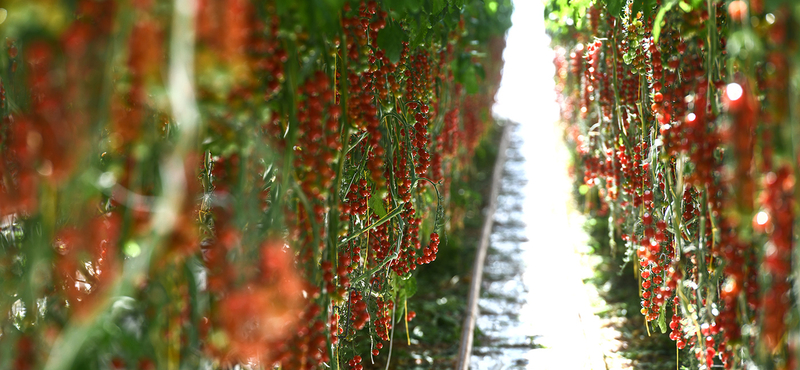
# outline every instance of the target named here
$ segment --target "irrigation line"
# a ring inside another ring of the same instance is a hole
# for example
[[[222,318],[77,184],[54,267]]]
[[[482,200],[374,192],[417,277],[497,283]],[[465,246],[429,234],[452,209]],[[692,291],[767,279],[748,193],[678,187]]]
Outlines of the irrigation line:
[[[492,229],[493,217],[497,207],[497,200],[504,164],[506,160],[506,151],[509,145],[511,127],[517,125],[507,121],[504,127],[493,172],[489,197],[489,204],[485,215],[481,233],[480,243],[477,250],[473,267],[472,278],[469,294],[467,310],[462,328],[456,370],[469,370],[471,353],[473,345],[476,321],[478,314],[478,305],[483,269],[489,243],[489,239]]]

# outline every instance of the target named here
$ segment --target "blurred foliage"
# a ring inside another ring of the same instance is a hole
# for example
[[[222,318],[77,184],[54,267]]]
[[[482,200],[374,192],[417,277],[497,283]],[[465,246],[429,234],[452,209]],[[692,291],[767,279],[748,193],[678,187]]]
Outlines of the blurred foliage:
[[[377,350],[383,364],[393,339],[387,336],[402,302],[424,298],[415,270],[429,268],[437,253],[456,254],[448,236],[464,227],[461,218],[472,199],[452,190],[468,177],[472,155],[491,122],[490,109],[499,83],[505,32],[510,25],[511,1],[453,0],[383,1],[319,0],[297,1],[206,0],[169,2],[153,0],[10,0],[3,3],[0,39],[0,248],[0,369],[217,368],[359,368],[348,363]]]

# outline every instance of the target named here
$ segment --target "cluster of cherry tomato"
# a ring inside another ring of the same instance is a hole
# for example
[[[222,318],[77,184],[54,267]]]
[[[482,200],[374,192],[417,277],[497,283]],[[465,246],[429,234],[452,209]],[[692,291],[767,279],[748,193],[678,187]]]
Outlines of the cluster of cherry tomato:
[[[750,361],[772,368],[795,368],[799,343],[788,334],[799,327],[792,312],[799,306],[791,290],[798,282],[793,278],[792,255],[796,255],[798,143],[778,136],[797,131],[797,123],[790,120],[791,98],[776,92],[798,89],[786,79],[800,64],[793,56],[787,32],[796,24],[796,12],[778,0],[766,7],[761,1],[710,1],[694,6],[668,1],[627,1],[619,14],[612,14],[603,1],[589,5],[581,27],[561,25],[570,30],[554,34],[557,89],[568,140],[576,149],[576,180],[585,187],[590,210],[595,217],[611,217],[615,235],[625,241],[640,283],[641,311],[650,330],[659,327],[682,349],[686,347],[701,369],[723,364],[727,368],[742,368]],[[757,56],[746,46],[732,40],[747,36],[764,44]]]
[[[126,2],[80,0],[76,1],[11,1],[8,22],[0,30],[5,39],[0,60],[0,235],[0,280],[11,294],[0,297],[1,324],[0,348],[18,348],[17,369],[40,368],[47,362],[92,360],[75,368],[162,368],[185,362],[187,367],[280,366],[285,369],[364,368],[364,361],[380,362],[393,337],[395,319],[416,317],[405,303],[415,292],[414,270],[435,260],[446,234],[450,179],[459,175],[491,119],[490,110],[499,80],[505,26],[487,39],[488,9],[482,1],[418,2],[387,4],[373,0],[321,2],[226,0],[199,0],[195,9],[149,0]],[[476,92],[468,93],[450,68],[459,56],[466,66],[487,66]],[[63,344],[83,325],[113,329],[90,345]],[[140,346],[122,345],[148,337],[153,343]],[[54,359],[46,354],[70,352]]]

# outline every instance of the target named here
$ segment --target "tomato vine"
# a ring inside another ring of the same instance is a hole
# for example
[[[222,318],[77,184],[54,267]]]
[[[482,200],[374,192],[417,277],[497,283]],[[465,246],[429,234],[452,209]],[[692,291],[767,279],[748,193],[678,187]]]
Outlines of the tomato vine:
[[[762,368],[797,368],[798,342],[792,338],[798,329],[797,302],[797,195],[798,151],[796,114],[798,81],[797,22],[799,9],[790,1],[611,0],[566,2],[548,1],[546,19],[556,52],[557,86],[567,140],[575,150],[575,175],[592,217],[609,218],[612,236],[625,240],[625,253],[640,283],[641,310],[648,332],[658,327],[699,367],[747,368],[751,362]]]
[[[4,5],[0,29],[4,42],[0,56],[0,231],[0,313],[0,369],[182,368],[247,366],[290,369],[361,369],[366,362],[388,362],[397,318],[415,316],[404,309],[416,290],[414,270],[435,260],[440,243],[450,230],[449,181],[461,175],[491,116],[490,110],[499,82],[504,34],[510,25],[511,4],[509,0],[297,1],[207,0],[183,1],[13,0]]]

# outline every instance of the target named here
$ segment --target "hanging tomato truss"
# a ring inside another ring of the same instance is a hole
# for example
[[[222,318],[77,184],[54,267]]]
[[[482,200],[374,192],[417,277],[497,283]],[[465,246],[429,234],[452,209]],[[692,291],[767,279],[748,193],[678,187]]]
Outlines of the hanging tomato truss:
[[[761,369],[794,369],[798,366],[800,318],[798,314],[798,204],[800,189],[796,184],[800,149],[798,23],[800,9],[794,1],[644,0],[567,1],[549,0],[545,16],[556,53],[557,90],[566,139],[574,150],[574,174],[592,217],[609,218],[612,242],[619,237],[625,244],[613,246],[633,264],[640,287],[641,309],[648,331],[668,333],[683,357],[690,357],[698,367],[747,368],[756,363]]]

